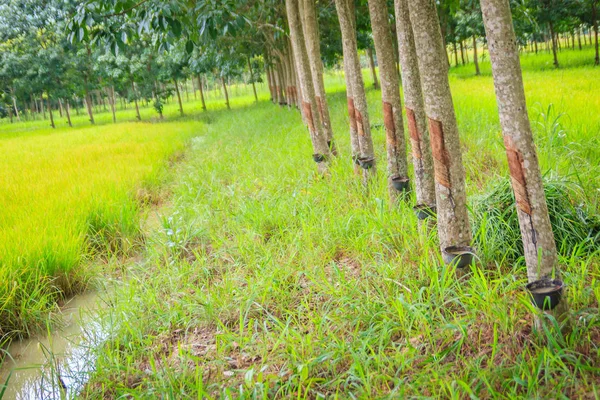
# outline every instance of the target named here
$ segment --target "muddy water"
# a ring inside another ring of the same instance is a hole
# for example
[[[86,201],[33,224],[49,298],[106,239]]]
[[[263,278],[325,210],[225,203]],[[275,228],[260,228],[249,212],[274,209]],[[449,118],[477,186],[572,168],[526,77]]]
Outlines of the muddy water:
[[[102,302],[96,293],[89,293],[74,297],[61,308],[64,325],[60,330],[26,340],[12,343],[7,350],[10,356],[5,357],[0,373],[0,393],[8,378],[8,384],[2,400],[57,399],[71,398],[83,387],[94,367],[95,361],[92,349],[106,339],[106,334],[94,320],[93,316]]]

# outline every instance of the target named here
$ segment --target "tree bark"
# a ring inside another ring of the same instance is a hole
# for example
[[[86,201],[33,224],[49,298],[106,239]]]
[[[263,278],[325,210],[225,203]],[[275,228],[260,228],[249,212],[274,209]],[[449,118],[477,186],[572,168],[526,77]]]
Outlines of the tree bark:
[[[132,80],[132,88],[134,100],[134,102],[136,110],[136,116],[139,122],[140,120],[141,122],[141,117],[140,113],[139,108],[137,97],[137,93],[134,80],[133,82]],[[162,111],[160,114],[161,120],[162,118]]]
[[[386,0],[369,0],[368,3],[373,36],[379,67],[381,86],[384,125],[386,137],[388,180],[388,189],[391,201],[396,200],[399,192],[393,187],[393,178],[403,178],[408,180],[408,169],[406,155],[406,146],[402,113],[402,107],[399,90],[399,80],[396,68],[395,55],[393,48],[393,42],[389,24]]]
[[[315,95],[307,51],[302,26],[302,22],[300,16],[298,0],[286,0],[286,7],[293,51],[295,60],[297,63],[302,99],[302,109],[308,126],[313,147],[314,154],[325,158],[317,162],[318,168],[321,173],[327,172],[328,166],[328,160],[331,154],[327,142],[327,137],[322,131]]]
[[[304,2],[303,13],[303,25],[306,44],[313,82],[318,111],[322,126],[323,131],[327,139],[328,146],[334,155],[336,152],[333,136],[333,131],[331,125],[331,121],[328,103],[325,90],[323,75],[323,63],[321,58],[319,34],[318,24],[315,6],[315,0],[300,0]]]
[[[43,92],[40,98],[40,107],[43,115],[43,119],[46,120],[46,109],[44,105]]]
[[[116,114],[115,101],[114,86],[111,86],[110,88],[109,97],[112,115],[113,121],[113,123],[116,123]]]
[[[68,98],[65,102],[65,110],[67,118],[67,120],[69,127],[72,127],[72,123],[70,113],[70,106]]]
[[[488,41],[498,107],[508,161],[512,185],[515,195],[520,227],[524,245],[528,278],[530,282],[546,277],[560,278],[557,252],[547,207],[543,184],[528,114],[518,51],[516,47],[516,37],[513,27],[511,12],[508,0],[481,0],[482,13]],[[566,295],[553,312],[558,321],[566,321],[567,311]]]
[[[374,57],[372,49],[368,46],[366,50],[368,58],[371,72],[373,81],[373,86],[375,89],[379,89],[380,87],[378,80],[377,74]]]
[[[93,113],[92,102],[90,94],[86,89],[85,96],[85,101],[88,114],[90,123],[93,124],[95,124]]]
[[[480,74],[480,70],[478,56],[477,41],[475,36],[473,34],[472,39],[473,46],[474,52],[473,56],[474,58],[474,62],[476,71],[476,75],[479,76]]]
[[[597,2],[598,1],[594,0],[592,2],[592,16],[594,36],[595,56],[595,65],[600,65],[600,58],[599,37],[598,39],[599,34],[598,29],[597,6],[596,4]]]
[[[548,25],[552,43],[552,49],[554,62],[554,66],[559,69],[559,63],[557,55],[557,41],[552,22],[549,22]]]
[[[202,81],[200,75],[197,75],[197,79],[198,87],[200,94],[201,101],[203,110],[206,111],[207,108],[206,107],[204,94]]]
[[[464,48],[463,41],[460,41],[460,51],[462,63],[462,65],[465,65],[465,59]]]
[[[48,104],[48,108],[51,125],[52,128],[55,129],[55,125],[53,115],[50,96],[49,92],[47,92],[48,98],[47,100]]]
[[[424,94],[425,108],[429,123],[436,189],[436,199],[438,218],[438,233],[442,250],[450,246],[467,246],[471,244],[472,237],[466,202],[465,173],[462,161],[458,128],[448,77],[448,66],[443,54],[445,54],[436,7],[433,0],[409,1],[409,9],[415,42],[422,88]]]
[[[356,128],[360,157],[366,159],[375,159],[365,92],[360,63],[358,55],[355,25],[355,17],[353,5],[353,0],[335,0],[336,8],[340,25],[342,37],[344,64],[346,74],[351,83],[351,91],[352,97],[349,97],[349,111],[353,110],[355,115],[350,115],[351,122]],[[376,168],[375,161],[373,161],[373,167],[364,170],[365,181],[376,175]]]
[[[13,107],[15,111],[15,116],[16,114],[17,119],[19,122],[21,121],[19,111],[16,102],[15,96],[13,95],[12,97]]]
[[[173,80],[173,81],[176,91],[178,102],[180,114],[182,116],[184,116],[184,113],[182,105],[182,101],[178,83],[176,79]]]
[[[458,58],[458,53],[456,41],[454,41],[453,44],[453,49],[455,61],[455,67],[458,67],[459,63]]]
[[[256,102],[258,102],[258,98],[256,89],[254,81],[253,69],[252,68],[250,57],[247,57],[247,61],[250,75],[251,79],[252,86],[255,99]]]
[[[221,75],[221,80],[222,86],[224,93],[225,99],[225,103],[228,110],[230,110],[231,109],[229,101],[229,97],[225,80],[226,79],[222,76]]]
[[[399,50],[399,56],[402,72],[402,83],[406,112],[408,120],[409,135],[412,149],[412,156],[415,175],[416,200],[418,205],[425,205],[431,207],[436,206],[436,200],[433,163],[431,153],[430,140],[421,85],[421,81],[413,32],[410,19],[407,0],[395,0],[395,11]]]

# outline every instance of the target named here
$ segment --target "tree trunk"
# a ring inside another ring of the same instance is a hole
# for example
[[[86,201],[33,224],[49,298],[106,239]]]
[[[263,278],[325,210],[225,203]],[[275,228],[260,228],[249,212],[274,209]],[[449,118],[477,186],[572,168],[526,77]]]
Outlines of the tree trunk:
[[[221,77],[221,80],[222,86],[224,93],[225,98],[225,102],[227,109],[230,109],[229,97],[226,84],[225,79],[222,75]]]
[[[557,41],[556,36],[554,32],[553,24],[549,21],[548,25],[552,43],[552,49],[554,61],[554,66],[559,69],[559,63],[557,55]]]
[[[187,82],[187,78],[185,81],[184,79],[184,85],[183,85],[185,92],[186,98],[186,102],[189,102],[189,94]]]
[[[43,93],[40,98],[40,106],[43,116],[43,120],[46,120],[46,109],[44,105]]]
[[[537,40],[534,40],[535,55],[536,54],[538,54],[538,45]]]
[[[327,137],[322,131],[315,95],[312,78],[302,25],[298,0],[286,0],[286,9],[287,13],[293,52],[297,63],[302,99],[302,108],[308,127],[319,172],[323,173],[327,172],[330,152],[327,142]]]
[[[275,74],[276,82],[277,96],[280,107],[284,106],[286,101],[284,91],[284,81],[283,77],[284,75],[282,69],[283,67],[280,59],[276,64]]]
[[[72,127],[72,123],[70,113],[70,106],[68,98],[65,103],[65,110],[67,118],[67,120],[69,127]]]
[[[251,78],[252,86],[255,99],[256,102],[258,102],[258,98],[254,80],[254,76],[250,58],[251,57],[247,57],[248,66]]]
[[[116,103],[115,97],[114,86],[111,86],[109,90],[109,98],[111,109],[113,121],[113,123],[116,123],[116,108],[115,101]]]
[[[369,63],[373,81],[373,86],[375,89],[379,89],[380,87],[377,76],[377,74],[374,57],[372,49],[368,46],[366,50],[368,57]]]
[[[595,1],[592,1],[592,16],[594,35],[595,57],[595,65],[600,65],[600,58],[599,37],[598,39],[599,34],[598,29],[597,6],[597,1],[593,0]]]
[[[176,91],[178,102],[180,114],[182,116],[184,116],[184,112],[183,109],[181,96],[178,83],[176,79],[173,80],[173,81]]]
[[[396,68],[395,55],[393,49],[393,42],[390,30],[386,0],[369,0],[368,3],[374,43],[378,61],[380,74],[384,125],[386,137],[388,180],[388,190],[392,202],[396,200],[399,192],[393,187],[393,178],[400,178],[408,180],[408,169],[406,155],[406,146],[402,113],[402,107],[399,90],[399,80]],[[409,190],[407,185],[405,192]]]
[[[137,93],[134,81],[131,82],[132,86],[132,87],[134,102],[136,110],[136,117],[138,121],[141,121],[141,117],[139,109],[138,101],[137,97]],[[160,113],[160,116],[162,120],[162,113]]]
[[[409,1],[410,18],[412,23],[426,113],[429,123],[436,189],[436,199],[438,218],[438,233],[442,250],[450,246],[467,246],[471,244],[472,237],[466,202],[465,173],[462,161],[458,128],[449,84],[447,63],[443,56],[444,50],[438,17],[434,1]]]
[[[455,67],[458,67],[459,63],[458,58],[458,51],[456,41],[454,41],[453,44],[453,49],[455,61]]]
[[[417,205],[432,207],[436,206],[436,200],[433,163],[431,153],[430,140],[426,117],[415,43],[409,13],[407,0],[395,0],[395,11],[399,50],[399,56],[402,72],[402,84],[410,138],[415,178],[416,197]]]
[[[474,56],[474,62],[476,71],[476,75],[479,76],[480,74],[480,70],[478,58],[477,43],[477,41],[475,35],[473,35],[472,38],[473,47],[474,51],[473,58]]]
[[[557,252],[547,207],[539,165],[527,110],[525,95],[518,52],[516,48],[516,36],[513,28],[511,12],[508,0],[481,0],[482,13],[488,41],[496,94],[512,184],[516,199],[519,222],[524,245],[528,278],[530,282],[547,277],[553,277],[560,279]],[[567,321],[567,297],[563,295],[561,303],[553,312],[558,321]]]
[[[52,108],[50,96],[49,92],[47,92],[48,98],[47,100],[48,104],[48,108],[51,125],[52,128],[55,129],[55,125],[54,121]]]
[[[323,63],[321,58],[319,32],[317,17],[315,6],[315,0],[300,0],[304,1],[303,14],[304,20],[303,26],[311,72],[319,116],[322,124],[323,131],[326,137],[329,148],[334,155],[336,154],[328,102],[326,95],[323,76]]]
[[[58,99],[59,109],[58,107],[59,113],[59,117],[62,118],[63,116],[63,108],[61,99],[60,98]]]
[[[200,75],[197,75],[197,79],[198,87],[200,94],[201,101],[203,110],[206,111],[207,108],[206,107],[204,94],[202,81]]]
[[[90,123],[93,124],[95,124],[93,113],[91,96],[90,95],[88,91],[86,89],[85,96],[85,101],[88,113]]]
[[[342,37],[344,64],[346,74],[351,83],[351,93],[352,97],[348,97],[349,111],[354,111],[353,115],[350,116],[351,122],[356,128],[359,150],[359,156],[363,159],[375,160],[375,156],[373,146],[365,91],[360,62],[358,55],[355,25],[355,17],[353,5],[353,0],[335,0],[336,8],[340,25]],[[366,169],[364,171],[365,182],[376,174],[376,166],[374,160],[372,168]]]
[[[460,41],[460,50],[462,65],[465,65],[465,59],[464,48],[463,41]]]
[[[15,97],[13,95],[12,97],[13,107],[18,121],[20,122],[21,121],[19,111],[17,106]]]

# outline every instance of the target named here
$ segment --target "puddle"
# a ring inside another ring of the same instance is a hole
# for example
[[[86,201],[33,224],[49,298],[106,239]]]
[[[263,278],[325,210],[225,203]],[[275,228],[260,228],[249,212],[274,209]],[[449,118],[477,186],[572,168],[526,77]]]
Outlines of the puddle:
[[[73,298],[61,308],[64,324],[63,328],[51,333],[12,343],[7,350],[10,356],[6,356],[0,369],[0,394],[8,378],[8,383],[2,400],[65,399],[74,397],[83,387],[95,367],[95,357],[92,350],[106,339],[107,335],[97,322],[93,321],[94,310],[98,309],[102,302],[96,293],[87,293]]]

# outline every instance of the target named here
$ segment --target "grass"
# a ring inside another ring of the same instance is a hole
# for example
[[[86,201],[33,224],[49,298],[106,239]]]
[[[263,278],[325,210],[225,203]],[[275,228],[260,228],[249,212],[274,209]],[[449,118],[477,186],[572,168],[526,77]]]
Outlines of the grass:
[[[113,254],[118,248],[124,252],[139,242],[139,205],[135,198],[136,189],[145,185],[152,190],[152,178],[158,175],[169,156],[182,148],[186,140],[202,129],[202,123],[151,124],[147,123],[124,123],[116,126],[107,126],[52,130],[45,129],[16,136],[0,136],[0,150],[2,154],[0,184],[0,281],[5,282],[0,288],[0,338],[16,335],[25,336],[43,326],[57,299],[80,290],[86,280],[85,263],[89,256],[108,250]]]
[[[176,109],[169,108],[166,123],[149,125],[152,129],[201,131],[185,150],[185,158],[168,173],[172,195],[168,207],[152,212],[158,222],[145,238],[144,257],[128,265],[123,277],[108,275],[115,288],[98,318],[110,333],[108,341],[98,348],[97,369],[81,398],[394,398],[417,397],[460,398],[572,398],[600,396],[600,322],[598,315],[600,279],[598,245],[588,242],[584,252],[579,238],[560,255],[574,325],[570,334],[531,330],[534,310],[522,288],[526,282],[525,267],[518,254],[509,192],[504,182],[507,171],[488,63],[482,63],[483,77],[473,77],[466,67],[451,68],[451,84],[461,133],[472,217],[479,240],[478,262],[467,279],[460,279],[441,262],[435,233],[419,227],[409,202],[390,207],[383,169],[367,194],[351,170],[342,75],[327,74],[332,120],[340,155],[333,163],[329,179],[317,176],[308,135],[297,112],[270,105],[263,90],[261,103],[254,105],[251,97],[234,98],[231,112],[212,104],[208,113],[201,113],[197,102],[184,105],[193,118],[175,121]],[[575,218],[597,219],[600,154],[598,149],[600,69],[568,63],[566,50],[564,68],[557,71],[538,67],[548,55],[524,61],[526,89],[543,171],[557,179],[549,188],[555,195],[553,215],[565,232],[582,232]],[[85,213],[87,243],[108,247],[108,253],[123,251],[121,234],[137,236],[140,227],[130,219],[138,212],[130,207],[133,185],[125,193],[119,212],[127,218],[106,219],[104,207]],[[381,124],[380,93],[369,89],[368,96],[372,125]],[[378,157],[385,157],[383,131],[373,130]],[[506,199],[502,217],[488,213],[500,197]],[[19,140],[46,136],[24,126]],[[142,191],[137,202],[152,203],[152,195]],[[128,124],[101,128],[111,132]]]
[[[176,167],[172,206],[159,212],[160,227],[149,236],[145,259],[131,266],[127,279],[117,284],[111,306],[100,317],[112,334],[98,352],[97,371],[81,396],[85,398],[396,398],[419,397],[452,398],[575,398],[600,396],[599,254],[597,243],[588,243],[587,251],[563,251],[560,260],[568,288],[566,296],[572,308],[573,330],[564,336],[554,331],[531,331],[534,310],[523,288],[526,281],[525,266],[513,249],[518,243],[476,208],[487,194],[492,201],[507,195],[506,185],[495,184],[507,175],[490,77],[464,78],[453,72],[451,77],[467,165],[468,188],[477,234],[495,234],[507,248],[480,244],[478,264],[463,281],[440,261],[435,234],[419,227],[409,204],[388,205],[384,170],[367,194],[351,171],[344,98],[339,74],[328,75],[334,129],[341,154],[332,164],[331,178],[323,179],[316,174],[309,139],[297,112],[279,108],[267,102],[211,113],[206,132],[192,141],[184,163]],[[531,108],[542,167],[560,178],[549,185],[554,220],[564,224],[580,209],[590,218],[597,218],[597,140],[600,118],[594,111],[599,69],[577,68],[554,71],[526,71],[525,79]],[[368,91],[372,124],[381,123],[379,92]],[[385,155],[383,132],[374,129],[378,157]],[[495,220],[510,224],[510,216]]]

